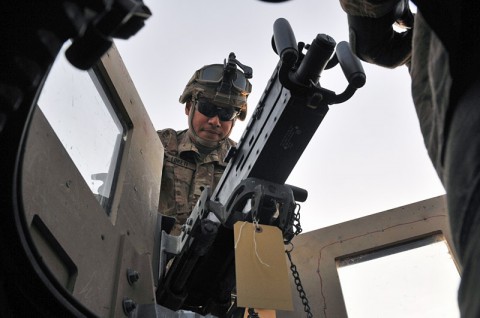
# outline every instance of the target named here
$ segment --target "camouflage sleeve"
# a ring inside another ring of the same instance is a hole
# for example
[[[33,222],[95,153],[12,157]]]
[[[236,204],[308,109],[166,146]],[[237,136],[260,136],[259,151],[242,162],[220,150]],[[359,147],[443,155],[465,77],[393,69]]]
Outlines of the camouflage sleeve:
[[[235,147],[237,144],[237,142],[229,138],[227,140],[227,146],[228,148],[233,147]]]
[[[167,128],[169,129],[158,130],[157,133],[165,149],[165,151],[169,153],[176,152],[177,148],[177,132],[173,129]]]
[[[168,143],[168,141],[171,135],[172,135],[172,130],[174,133],[174,130],[172,129],[165,129],[161,130],[158,130],[157,133],[160,138],[161,141],[164,145],[165,147],[165,143]]]
[[[358,16],[374,18],[379,18],[392,11],[401,0],[339,0],[343,10],[348,14],[354,16]]]

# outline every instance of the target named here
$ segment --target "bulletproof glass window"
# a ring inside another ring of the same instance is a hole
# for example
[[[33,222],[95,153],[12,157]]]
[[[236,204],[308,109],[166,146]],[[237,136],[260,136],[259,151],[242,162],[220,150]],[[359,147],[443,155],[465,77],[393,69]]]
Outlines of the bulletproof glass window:
[[[460,317],[456,301],[456,295],[460,277],[443,235],[438,234],[403,244],[337,260],[337,268],[348,315],[349,318],[366,317],[417,317],[419,313],[423,317]]]
[[[116,181],[115,173],[118,169],[120,154],[126,138],[126,125],[115,111],[114,103],[99,72],[94,68],[87,71],[78,70],[68,62],[62,49],[48,77],[38,102],[39,106],[80,173],[90,189],[104,209],[109,215]]]

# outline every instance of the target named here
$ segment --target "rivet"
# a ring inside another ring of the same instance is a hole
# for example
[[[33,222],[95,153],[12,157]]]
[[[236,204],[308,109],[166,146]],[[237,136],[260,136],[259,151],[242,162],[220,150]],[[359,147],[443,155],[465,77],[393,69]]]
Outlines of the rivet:
[[[132,285],[140,279],[140,273],[130,268],[128,268],[127,271],[127,280],[130,285]]]
[[[126,296],[123,300],[122,305],[124,312],[127,316],[135,310],[137,306],[136,302],[129,298],[126,298]]]

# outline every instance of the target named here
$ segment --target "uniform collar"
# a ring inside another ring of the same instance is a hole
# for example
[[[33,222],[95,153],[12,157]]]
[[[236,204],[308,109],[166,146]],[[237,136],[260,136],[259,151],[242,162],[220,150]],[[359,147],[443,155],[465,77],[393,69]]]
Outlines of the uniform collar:
[[[220,142],[218,147],[207,154],[202,154],[198,148],[191,140],[186,130],[181,132],[179,138],[178,153],[181,158],[183,153],[184,156],[191,156],[192,151],[197,159],[197,160],[203,163],[213,162],[217,162],[222,165],[226,165],[223,159],[227,153],[230,147],[231,143],[226,140],[223,140]]]

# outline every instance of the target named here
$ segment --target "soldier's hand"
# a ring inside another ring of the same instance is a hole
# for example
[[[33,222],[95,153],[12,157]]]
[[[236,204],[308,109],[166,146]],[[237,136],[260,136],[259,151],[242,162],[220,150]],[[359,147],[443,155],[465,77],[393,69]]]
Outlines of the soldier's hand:
[[[383,2],[372,0],[341,0],[342,7],[347,13],[348,17],[350,40],[350,44],[353,51],[359,58],[367,62],[390,68],[393,68],[406,63],[411,59],[413,16],[408,6],[408,0],[383,1]],[[394,23],[406,29],[404,32],[396,32],[393,27]]]

